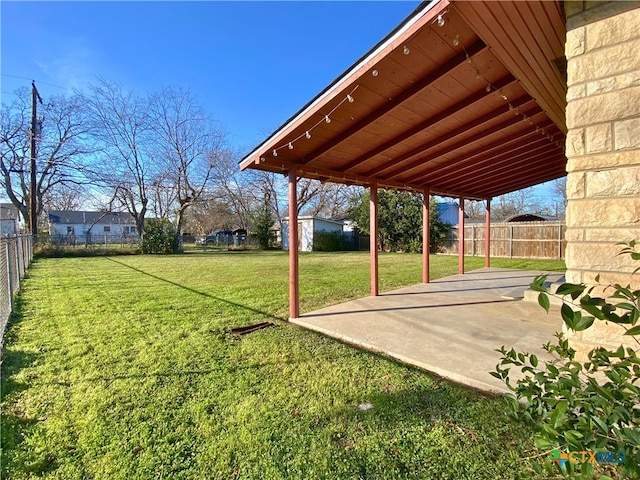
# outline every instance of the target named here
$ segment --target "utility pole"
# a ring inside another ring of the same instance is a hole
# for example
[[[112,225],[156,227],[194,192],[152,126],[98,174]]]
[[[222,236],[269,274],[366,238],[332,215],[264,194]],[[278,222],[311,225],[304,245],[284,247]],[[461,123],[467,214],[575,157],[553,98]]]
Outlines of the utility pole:
[[[30,151],[31,156],[30,169],[30,230],[32,235],[37,235],[38,226],[37,225],[37,206],[36,177],[36,158],[37,154],[36,149],[36,137],[39,135],[37,117],[37,100],[39,100],[42,105],[42,99],[39,94],[35,85],[35,81],[32,81],[32,111],[30,139],[31,140]]]

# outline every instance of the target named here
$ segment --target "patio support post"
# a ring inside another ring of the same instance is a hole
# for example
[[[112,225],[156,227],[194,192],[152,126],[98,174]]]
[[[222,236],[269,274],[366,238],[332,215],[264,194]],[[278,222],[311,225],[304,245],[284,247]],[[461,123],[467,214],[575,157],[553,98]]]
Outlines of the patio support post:
[[[298,226],[297,189],[297,175],[295,167],[289,170],[288,187],[289,215],[289,312],[289,318],[299,318],[299,281],[298,258],[299,253]]]
[[[378,268],[378,250],[377,246],[378,230],[378,189],[376,181],[372,181],[370,188],[370,226],[369,230],[370,236],[370,270],[371,296],[379,296]]]
[[[464,274],[464,257],[465,235],[464,212],[464,197],[460,197],[459,202],[459,214],[458,237],[458,270],[459,274]]]
[[[490,232],[491,222],[490,217],[491,205],[490,207],[491,199],[489,198],[486,199],[485,224],[485,267],[490,268],[490,240],[491,240],[490,236]]]
[[[430,189],[424,189],[423,194],[423,235],[422,258],[422,279],[423,283],[429,283],[430,279],[429,277],[430,267],[429,261],[430,245]]]

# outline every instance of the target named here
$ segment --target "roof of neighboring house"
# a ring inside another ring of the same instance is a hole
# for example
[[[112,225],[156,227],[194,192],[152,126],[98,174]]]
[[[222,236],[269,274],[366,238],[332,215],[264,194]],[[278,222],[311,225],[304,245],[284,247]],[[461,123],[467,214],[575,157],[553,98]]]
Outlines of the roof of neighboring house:
[[[520,222],[543,221],[550,221],[551,218],[536,214],[524,213],[526,214],[518,214],[513,216],[506,219],[505,222]]]
[[[115,224],[134,225],[135,221],[131,214],[124,212],[103,212],[81,211],[49,211],[49,223],[74,224],[107,224],[111,225]]]

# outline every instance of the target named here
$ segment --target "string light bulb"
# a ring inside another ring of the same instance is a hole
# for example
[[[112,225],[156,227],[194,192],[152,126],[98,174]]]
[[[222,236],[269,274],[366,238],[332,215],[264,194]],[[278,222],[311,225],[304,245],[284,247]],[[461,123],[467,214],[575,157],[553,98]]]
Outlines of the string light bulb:
[[[288,147],[291,151],[294,147],[292,143],[290,142],[289,141]]]
[[[347,97],[346,97],[349,103],[353,103],[354,102],[354,98],[349,94],[348,93]]]
[[[410,52],[410,51],[409,47],[405,45],[403,48],[403,51],[404,55],[408,55]]]
[[[378,72],[375,68],[372,72],[372,76],[376,77],[377,75],[378,77]]]
[[[311,137],[311,133],[310,135],[309,131],[306,131],[305,136],[308,139],[312,138]]]
[[[454,38],[452,42],[454,46],[458,46],[460,44],[459,35],[457,34],[455,38]]]
[[[485,89],[487,93],[491,92],[491,86],[489,83]]]
[[[332,122],[331,121],[331,120],[329,116],[327,115],[325,115],[325,121],[327,124]]]
[[[442,15],[440,13],[437,18],[437,24],[439,27],[443,27],[445,23],[445,21]]]
[[[272,154],[273,154],[274,157],[277,157],[278,155],[277,151],[278,150],[274,149]]]

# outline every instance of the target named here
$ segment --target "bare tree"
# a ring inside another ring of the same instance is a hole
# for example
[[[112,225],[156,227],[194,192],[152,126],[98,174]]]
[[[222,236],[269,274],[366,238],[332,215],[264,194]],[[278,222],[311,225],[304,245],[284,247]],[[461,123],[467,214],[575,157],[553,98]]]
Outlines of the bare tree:
[[[264,172],[241,172],[238,167],[239,154],[230,150],[221,151],[217,159],[216,167],[213,173],[214,178],[212,191],[207,195],[210,200],[226,202],[237,219],[238,228],[249,229],[250,220],[256,198],[261,195],[262,183],[256,179],[261,179]]]
[[[86,198],[86,194],[84,186],[72,184],[58,184],[53,188],[49,189],[43,197],[44,208],[48,211],[50,210],[67,211],[79,210],[85,202]]]
[[[349,204],[349,200],[359,191],[359,187],[355,187],[342,184],[327,182],[320,182],[316,180],[312,180],[314,187],[308,190],[313,193],[305,199],[304,204],[299,204],[299,210],[304,214],[336,219],[346,216]]]
[[[132,92],[127,92],[119,85],[102,80],[96,85],[92,85],[85,100],[90,110],[92,123],[105,154],[94,174],[95,181],[99,183],[108,191],[113,192],[115,208],[121,208],[129,212],[134,218],[138,234],[142,235],[149,202],[148,187],[156,173],[153,167],[154,161],[151,149],[151,133],[148,101]]]
[[[79,186],[87,183],[85,162],[88,154],[94,153],[95,149],[90,136],[90,130],[81,98],[76,95],[69,97],[55,96],[41,106],[42,116],[37,134],[36,192],[36,215],[40,216],[46,203],[45,199],[50,196],[55,188]],[[30,224],[30,147],[31,111],[29,90],[25,88],[17,91],[15,101],[9,105],[2,104],[2,113],[0,135],[1,146],[0,171],[0,183],[12,204],[20,211],[25,223]]]
[[[213,171],[220,159],[225,138],[223,131],[210,119],[196,102],[190,91],[177,88],[166,87],[151,97],[151,126],[156,138],[156,156],[167,185],[173,189],[176,207],[174,212],[177,235],[181,234],[184,212],[197,201],[212,181]]]
[[[566,210],[567,204],[567,191],[566,187],[567,183],[567,177],[563,177],[554,181],[551,188],[554,212],[554,216],[557,218],[564,218]]]

